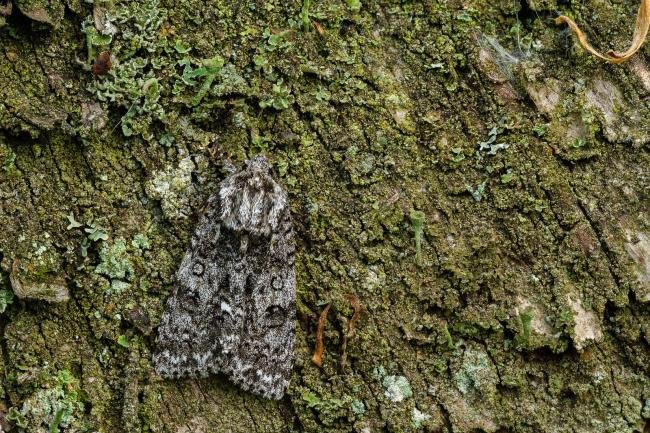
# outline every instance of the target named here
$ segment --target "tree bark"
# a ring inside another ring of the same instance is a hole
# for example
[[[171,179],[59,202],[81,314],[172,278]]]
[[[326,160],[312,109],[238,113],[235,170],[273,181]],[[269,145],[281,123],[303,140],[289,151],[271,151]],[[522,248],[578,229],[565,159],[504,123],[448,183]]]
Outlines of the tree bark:
[[[0,303],[3,402],[0,408],[1,427],[12,432],[314,432],[650,432],[650,225],[649,221],[650,50],[646,45],[629,63],[608,65],[582,51],[567,29],[551,22],[557,11],[571,15],[600,50],[626,48],[634,26],[635,2],[515,2],[249,1],[245,0],[108,2],[17,0],[0,6]],[[154,373],[151,360],[158,323],[201,207],[232,164],[238,166],[258,152],[268,157],[289,194],[297,239],[297,345],[291,386],[282,401],[269,401],[242,391],[218,374],[204,379],[164,380]],[[319,316],[328,303],[320,368],[312,362]],[[103,52],[110,53],[111,70],[93,69],[89,66]],[[357,299],[362,309],[353,321]]]

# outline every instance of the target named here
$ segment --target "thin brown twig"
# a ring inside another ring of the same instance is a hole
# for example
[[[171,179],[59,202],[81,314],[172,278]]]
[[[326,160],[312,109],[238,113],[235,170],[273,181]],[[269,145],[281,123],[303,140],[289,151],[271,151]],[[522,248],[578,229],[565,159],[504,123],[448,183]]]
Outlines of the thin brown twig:
[[[328,303],[321,313],[319,318],[316,336],[316,345],[312,359],[313,363],[320,367],[322,364],[322,358],[324,350],[323,336],[325,324],[330,307]]]
[[[641,4],[638,11],[635,25],[635,29],[631,45],[625,52],[618,52],[610,50],[603,55],[590,45],[586,36],[575,22],[570,18],[564,15],[560,16],[555,19],[556,24],[566,23],[577,37],[581,46],[590,53],[599,58],[612,63],[616,64],[624,62],[633,56],[642,46],[647,36],[650,29],[650,0],[641,0]]]

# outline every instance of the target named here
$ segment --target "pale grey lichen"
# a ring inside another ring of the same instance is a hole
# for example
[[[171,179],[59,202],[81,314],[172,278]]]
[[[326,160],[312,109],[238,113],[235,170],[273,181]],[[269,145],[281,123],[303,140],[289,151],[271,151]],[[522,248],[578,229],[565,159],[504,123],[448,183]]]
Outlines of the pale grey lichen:
[[[359,400],[354,400],[351,404],[351,409],[354,414],[358,416],[362,415],[366,412],[366,408],[363,402]]]
[[[84,410],[84,404],[78,391],[79,387],[78,380],[67,371],[63,370],[57,374],[52,387],[38,390],[25,400],[20,407],[12,407],[7,411],[6,419],[14,424],[18,431],[22,433],[33,433],[59,432],[61,428],[67,433],[76,433],[87,432],[89,427],[85,419]]]
[[[396,403],[402,401],[407,398],[411,397],[413,393],[409,383],[405,376],[400,376],[390,375],[383,378],[382,384],[385,389],[385,397],[389,400]]]
[[[413,427],[416,428],[420,428],[423,424],[424,423],[432,417],[428,414],[424,412],[422,412],[416,408],[413,408],[412,412],[412,416],[411,418]]]
[[[496,391],[496,385],[499,380],[495,369],[486,352],[477,348],[469,348],[464,351],[461,365],[454,375],[454,380],[459,391],[463,394],[467,394],[473,391],[482,393],[484,395],[493,395]]]
[[[155,172],[153,178],[146,184],[146,191],[149,196],[160,201],[163,212],[169,219],[183,219],[192,214],[192,209],[190,205],[190,198],[195,192],[195,187],[192,181],[192,172],[198,168],[193,159],[188,156],[180,160],[177,167],[168,166],[163,170]]]
[[[115,280],[129,280],[133,277],[135,272],[132,263],[128,256],[126,244],[123,238],[119,238],[110,246],[104,245],[99,253],[100,258],[100,262],[95,269],[96,273],[104,275]]]

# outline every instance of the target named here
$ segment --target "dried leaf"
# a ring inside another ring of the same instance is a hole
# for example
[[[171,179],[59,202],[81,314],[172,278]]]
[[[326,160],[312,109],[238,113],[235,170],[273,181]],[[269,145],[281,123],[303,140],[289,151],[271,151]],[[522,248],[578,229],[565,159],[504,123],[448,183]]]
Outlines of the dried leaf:
[[[616,52],[611,50],[604,54],[600,53],[589,44],[585,35],[574,21],[570,18],[564,15],[560,16],[555,19],[556,24],[566,23],[577,37],[582,47],[590,53],[608,62],[617,64],[624,62],[630,58],[640,49],[646,38],[650,27],[650,0],[641,0],[641,4],[638,11],[632,43],[628,49],[624,52]]]
[[[323,336],[325,324],[330,307],[329,303],[323,310],[320,315],[317,329],[316,338],[316,347],[312,359],[313,363],[320,367],[322,362],[322,357],[324,350]]]

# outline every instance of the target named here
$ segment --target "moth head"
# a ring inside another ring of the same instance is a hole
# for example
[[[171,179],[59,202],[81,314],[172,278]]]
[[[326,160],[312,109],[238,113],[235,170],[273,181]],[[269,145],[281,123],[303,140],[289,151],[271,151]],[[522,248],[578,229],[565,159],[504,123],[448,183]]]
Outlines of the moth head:
[[[287,197],[285,192],[272,176],[272,167],[263,156],[258,156],[248,161],[245,169],[229,176],[222,181],[219,195],[221,203],[221,219],[227,228],[238,231],[246,231],[252,234],[267,236],[278,228],[287,206]]]
[[[271,175],[272,170],[271,166],[268,162],[265,157],[261,155],[258,155],[246,162],[247,166],[247,170],[259,172],[261,174],[267,175]]]

